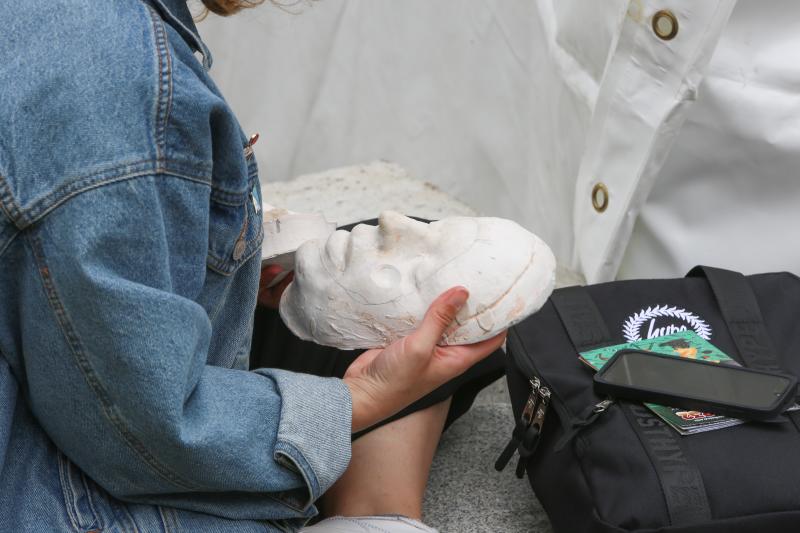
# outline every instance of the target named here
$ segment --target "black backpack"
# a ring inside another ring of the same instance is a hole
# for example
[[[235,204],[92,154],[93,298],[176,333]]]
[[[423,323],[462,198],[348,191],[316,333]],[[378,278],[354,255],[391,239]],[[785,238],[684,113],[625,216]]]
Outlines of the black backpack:
[[[592,371],[578,360],[577,352],[627,342],[633,338],[691,328],[709,337],[709,341],[747,368],[781,370],[800,376],[800,278],[784,272],[749,276],[709,267],[697,267],[682,279],[623,281],[555,290],[541,311],[509,330],[507,376],[516,422],[514,435],[495,466],[499,469],[517,459],[517,476],[525,474],[557,532],[572,533],[646,531],[683,532],[800,532],[800,415],[797,411],[783,415],[783,423],[752,423],[682,437],[640,404],[621,401],[609,402],[593,393]],[[539,390],[531,399],[532,386]]]

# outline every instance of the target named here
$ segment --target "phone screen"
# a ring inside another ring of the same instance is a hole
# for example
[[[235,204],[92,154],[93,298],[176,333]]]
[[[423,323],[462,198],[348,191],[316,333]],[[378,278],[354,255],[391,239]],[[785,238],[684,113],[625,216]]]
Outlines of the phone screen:
[[[739,368],[721,364],[703,364],[677,357],[661,356],[631,351],[619,353],[610,363],[610,368],[604,368],[603,381],[617,385],[626,386],[682,397],[702,399],[706,401],[745,406],[761,409],[767,409],[774,405],[777,399],[782,396],[791,383],[791,379],[781,376],[756,373]]]

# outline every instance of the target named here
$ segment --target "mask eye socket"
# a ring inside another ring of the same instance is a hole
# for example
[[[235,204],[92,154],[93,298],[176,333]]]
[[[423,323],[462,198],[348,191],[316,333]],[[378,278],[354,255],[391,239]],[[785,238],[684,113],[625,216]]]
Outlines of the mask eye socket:
[[[386,264],[382,264],[373,269],[370,275],[372,282],[377,286],[383,289],[391,289],[399,286],[402,281],[402,274],[396,267]]]

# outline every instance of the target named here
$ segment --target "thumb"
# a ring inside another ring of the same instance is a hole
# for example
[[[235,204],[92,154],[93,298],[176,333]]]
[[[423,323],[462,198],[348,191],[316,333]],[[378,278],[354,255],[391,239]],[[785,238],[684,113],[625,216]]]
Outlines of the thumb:
[[[430,352],[441,339],[448,327],[453,323],[457,314],[467,301],[469,294],[466,288],[459,286],[450,289],[443,293],[432,302],[424,317],[421,325],[410,337],[415,348],[422,352]]]

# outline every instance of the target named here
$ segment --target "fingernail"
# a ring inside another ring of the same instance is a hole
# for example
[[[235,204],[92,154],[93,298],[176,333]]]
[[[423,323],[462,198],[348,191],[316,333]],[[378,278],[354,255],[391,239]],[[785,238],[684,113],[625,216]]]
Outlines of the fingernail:
[[[461,309],[466,303],[469,296],[469,293],[467,289],[463,287],[456,287],[450,290],[450,294],[447,295],[446,301],[449,305],[453,305],[457,311]]]

